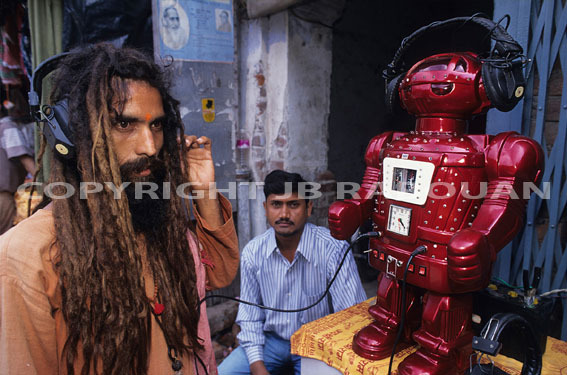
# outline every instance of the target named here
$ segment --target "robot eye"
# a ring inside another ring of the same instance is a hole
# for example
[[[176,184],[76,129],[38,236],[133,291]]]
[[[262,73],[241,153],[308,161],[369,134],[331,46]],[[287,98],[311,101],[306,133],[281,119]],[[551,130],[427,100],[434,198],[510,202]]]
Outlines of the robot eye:
[[[427,65],[420,69],[421,72],[436,71],[446,71],[447,69],[447,64],[442,62],[440,63],[436,63],[431,65]]]
[[[450,93],[453,89],[454,86],[453,83],[438,83],[434,84],[431,84],[431,88],[433,93],[440,96],[446,95]]]
[[[455,69],[453,69],[457,72],[466,72],[467,70],[467,64],[465,60],[461,59],[459,59],[459,60],[455,66]]]

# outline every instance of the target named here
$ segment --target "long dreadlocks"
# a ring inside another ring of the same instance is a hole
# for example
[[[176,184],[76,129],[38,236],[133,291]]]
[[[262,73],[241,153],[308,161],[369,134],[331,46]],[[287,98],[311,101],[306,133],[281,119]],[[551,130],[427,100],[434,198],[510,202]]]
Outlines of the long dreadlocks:
[[[74,374],[73,365],[80,354],[85,362],[81,374],[87,374],[94,368],[95,373],[112,374],[146,374],[151,332],[151,315],[145,291],[141,257],[127,197],[115,199],[113,191],[106,184],[104,190],[96,194],[88,194],[84,200],[77,193],[67,199],[54,200],[53,205],[58,253],[55,263],[62,285],[62,312],[69,332],[63,352],[68,374]],[[113,116],[128,100],[126,80],[145,81],[160,92],[167,120],[164,126],[164,145],[159,156],[166,167],[165,181],[169,182],[173,191],[187,180],[181,170],[188,170],[185,159],[179,156],[185,152],[185,141],[178,145],[176,138],[185,131],[178,110],[178,102],[168,94],[169,84],[164,70],[140,52],[130,49],[119,49],[109,44],[97,44],[74,52],[65,59],[54,77],[51,102],[68,99],[70,123],[77,152],[76,162],[71,163],[54,160],[50,182],[63,182],[73,185],[78,193],[81,182],[113,183],[117,187],[122,185],[120,169],[113,150],[110,135]],[[198,302],[195,267],[186,237],[189,222],[180,199],[176,194],[171,194],[164,218],[166,225],[145,234],[148,261],[159,283],[159,291],[163,304],[167,307],[162,315],[162,328],[171,345],[187,355],[193,350],[203,349],[197,334],[198,318]]]

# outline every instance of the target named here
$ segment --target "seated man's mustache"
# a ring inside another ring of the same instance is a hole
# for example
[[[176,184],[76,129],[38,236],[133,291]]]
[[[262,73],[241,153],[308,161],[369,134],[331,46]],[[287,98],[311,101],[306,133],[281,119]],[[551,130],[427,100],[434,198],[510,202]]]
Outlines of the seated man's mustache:
[[[284,224],[294,225],[294,221],[293,223],[292,221],[288,219],[285,219],[281,218],[283,219],[279,219],[274,223],[277,224],[282,224],[286,223]]]

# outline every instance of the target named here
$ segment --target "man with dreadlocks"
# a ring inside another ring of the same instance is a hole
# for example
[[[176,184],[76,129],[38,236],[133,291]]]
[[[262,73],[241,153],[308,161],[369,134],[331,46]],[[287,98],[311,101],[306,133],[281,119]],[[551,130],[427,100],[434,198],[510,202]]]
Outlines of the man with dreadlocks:
[[[50,201],[48,205],[0,237],[0,374],[216,374],[205,304],[198,304],[207,289],[225,286],[234,278],[238,265],[238,248],[229,201],[208,186],[215,180],[210,140],[205,137],[185,136],[177,101],[170,96],[165,72],[150,59],[138,51],[113,47],[109,44],[98,44],[70,53],[55,73],[51,103],[68,100],[69,122],[77,155],[73,161],[53,160],[50,179],[53,197],[69,197]],[[197,227],[192,228],[179,191],[191,186],[194,204],[192,208]],[[151,199],[151,194],[135,194],[140,182],[157,186],[158,199]],[[76,193],[69,196],[64,193],[74,189]]]

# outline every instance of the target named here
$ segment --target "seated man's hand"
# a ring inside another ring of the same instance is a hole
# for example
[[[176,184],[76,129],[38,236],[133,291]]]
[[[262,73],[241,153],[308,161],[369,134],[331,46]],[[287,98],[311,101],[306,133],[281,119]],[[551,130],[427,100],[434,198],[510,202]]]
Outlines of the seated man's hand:
[[[250,366],[250,370],[252,375],[269,375],[269,373],[266,367],[265,366],[263,361],[255,361],[257,362],[253,362]]]
[[[333,237],[340,240],[344,240],[349,239],[360,225],[360,207],[352,202],[346,201],[337,201],[330,206],[328,219],[330,232]]]

